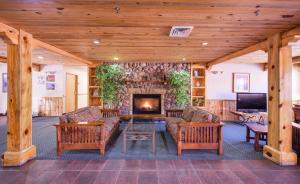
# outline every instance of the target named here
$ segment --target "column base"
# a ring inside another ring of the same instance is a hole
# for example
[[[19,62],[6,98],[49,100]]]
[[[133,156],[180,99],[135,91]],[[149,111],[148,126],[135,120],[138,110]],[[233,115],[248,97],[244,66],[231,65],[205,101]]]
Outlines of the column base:
[[[278,164],[283,166],[292,165],[297,165],[297,155],[293,152],[281,152],[276,149],[273,148],[267,145],[265,145],[263,149],[263,156],[268,159]]]
[[[36,147],[33,145],[32,145],[26,149],[23,150],[19,152],[10,152],[8,151],[4,153],[3,164],[3,166],[20,166],[27,162],[35,157],[36,157]]]

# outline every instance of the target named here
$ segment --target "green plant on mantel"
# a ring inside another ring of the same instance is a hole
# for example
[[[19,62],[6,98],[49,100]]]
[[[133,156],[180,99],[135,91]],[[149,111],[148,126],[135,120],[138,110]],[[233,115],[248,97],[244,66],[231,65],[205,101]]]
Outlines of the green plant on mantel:
[[[190,76],[189,72],[185,71],[186,70],[182,70],[180,71],[173,71],[170,73],[169,80],[170,85],[175,95],[176,100],[176,104],[177,108],[182,108],[188,104],[189,104],[189,94]]]
[[[109,108],[112,108],[118,103],[119,91],[121,87],[122,83],[123,68],[120,65],[116,64],[104,64],[96,67],[96,77],[98,81],[100,86],[102,86],[102,90],[98,92],[101,99],[102,98],[105,104],[107,104]]]

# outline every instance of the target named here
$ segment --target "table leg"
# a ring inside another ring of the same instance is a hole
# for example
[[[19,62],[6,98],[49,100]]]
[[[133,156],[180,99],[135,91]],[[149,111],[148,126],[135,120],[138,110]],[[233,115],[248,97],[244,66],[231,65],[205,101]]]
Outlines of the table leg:
[[[247,126],[246,128],[246,142],[249,142],[250,140],[250,130]]]
[[[155,153],[155,131],[152,135],[152,149],[154,155]]]
[[[126,134],[124,131],[123,138],[123,153],[126,153],[127,148],[126,147],[126,141],[127,143],[126,138]]]
[[[255,138],[254,147],[255,151],[260,151],[259,138],[260,134],[259,133],[255,133]]]

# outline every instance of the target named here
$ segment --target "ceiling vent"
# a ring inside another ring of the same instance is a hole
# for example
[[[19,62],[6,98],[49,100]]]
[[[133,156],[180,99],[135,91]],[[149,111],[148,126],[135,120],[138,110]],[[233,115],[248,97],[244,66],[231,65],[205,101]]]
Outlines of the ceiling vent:
[[[188,37],[190,34],[193,28],[193,26],[173,26],[170,32],[169,36],[172,37],[182,37],[180,38]]]

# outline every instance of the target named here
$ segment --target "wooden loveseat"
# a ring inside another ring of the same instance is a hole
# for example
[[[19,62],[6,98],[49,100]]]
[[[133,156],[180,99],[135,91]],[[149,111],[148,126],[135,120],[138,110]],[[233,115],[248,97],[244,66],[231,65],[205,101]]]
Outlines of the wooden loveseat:
[[[199,108],[192,107],[188,107],[183,110],[166,110],[166,117],[167,129],[170,133],[175,141],[177,145],[177,152],[180,157],[182,150],[187,149],[214,149],[218,150],[218,154],[222,154],[222,123],[220,123],[219,117],[209,112]]]
[[[119,123],[120,119],[118,110],[109,110],[107,109],[101,110],[97,107],[86,107],[77,110],[73,112],[67,113],[61,116],[59,124],[55,124],[57,136],[57,155],[61,155],[64,150],[69,150],[92,149],[99,149],[101,155],[104,155],[106,145],[111,141],[115,134],[117,134],[119,130]]]

